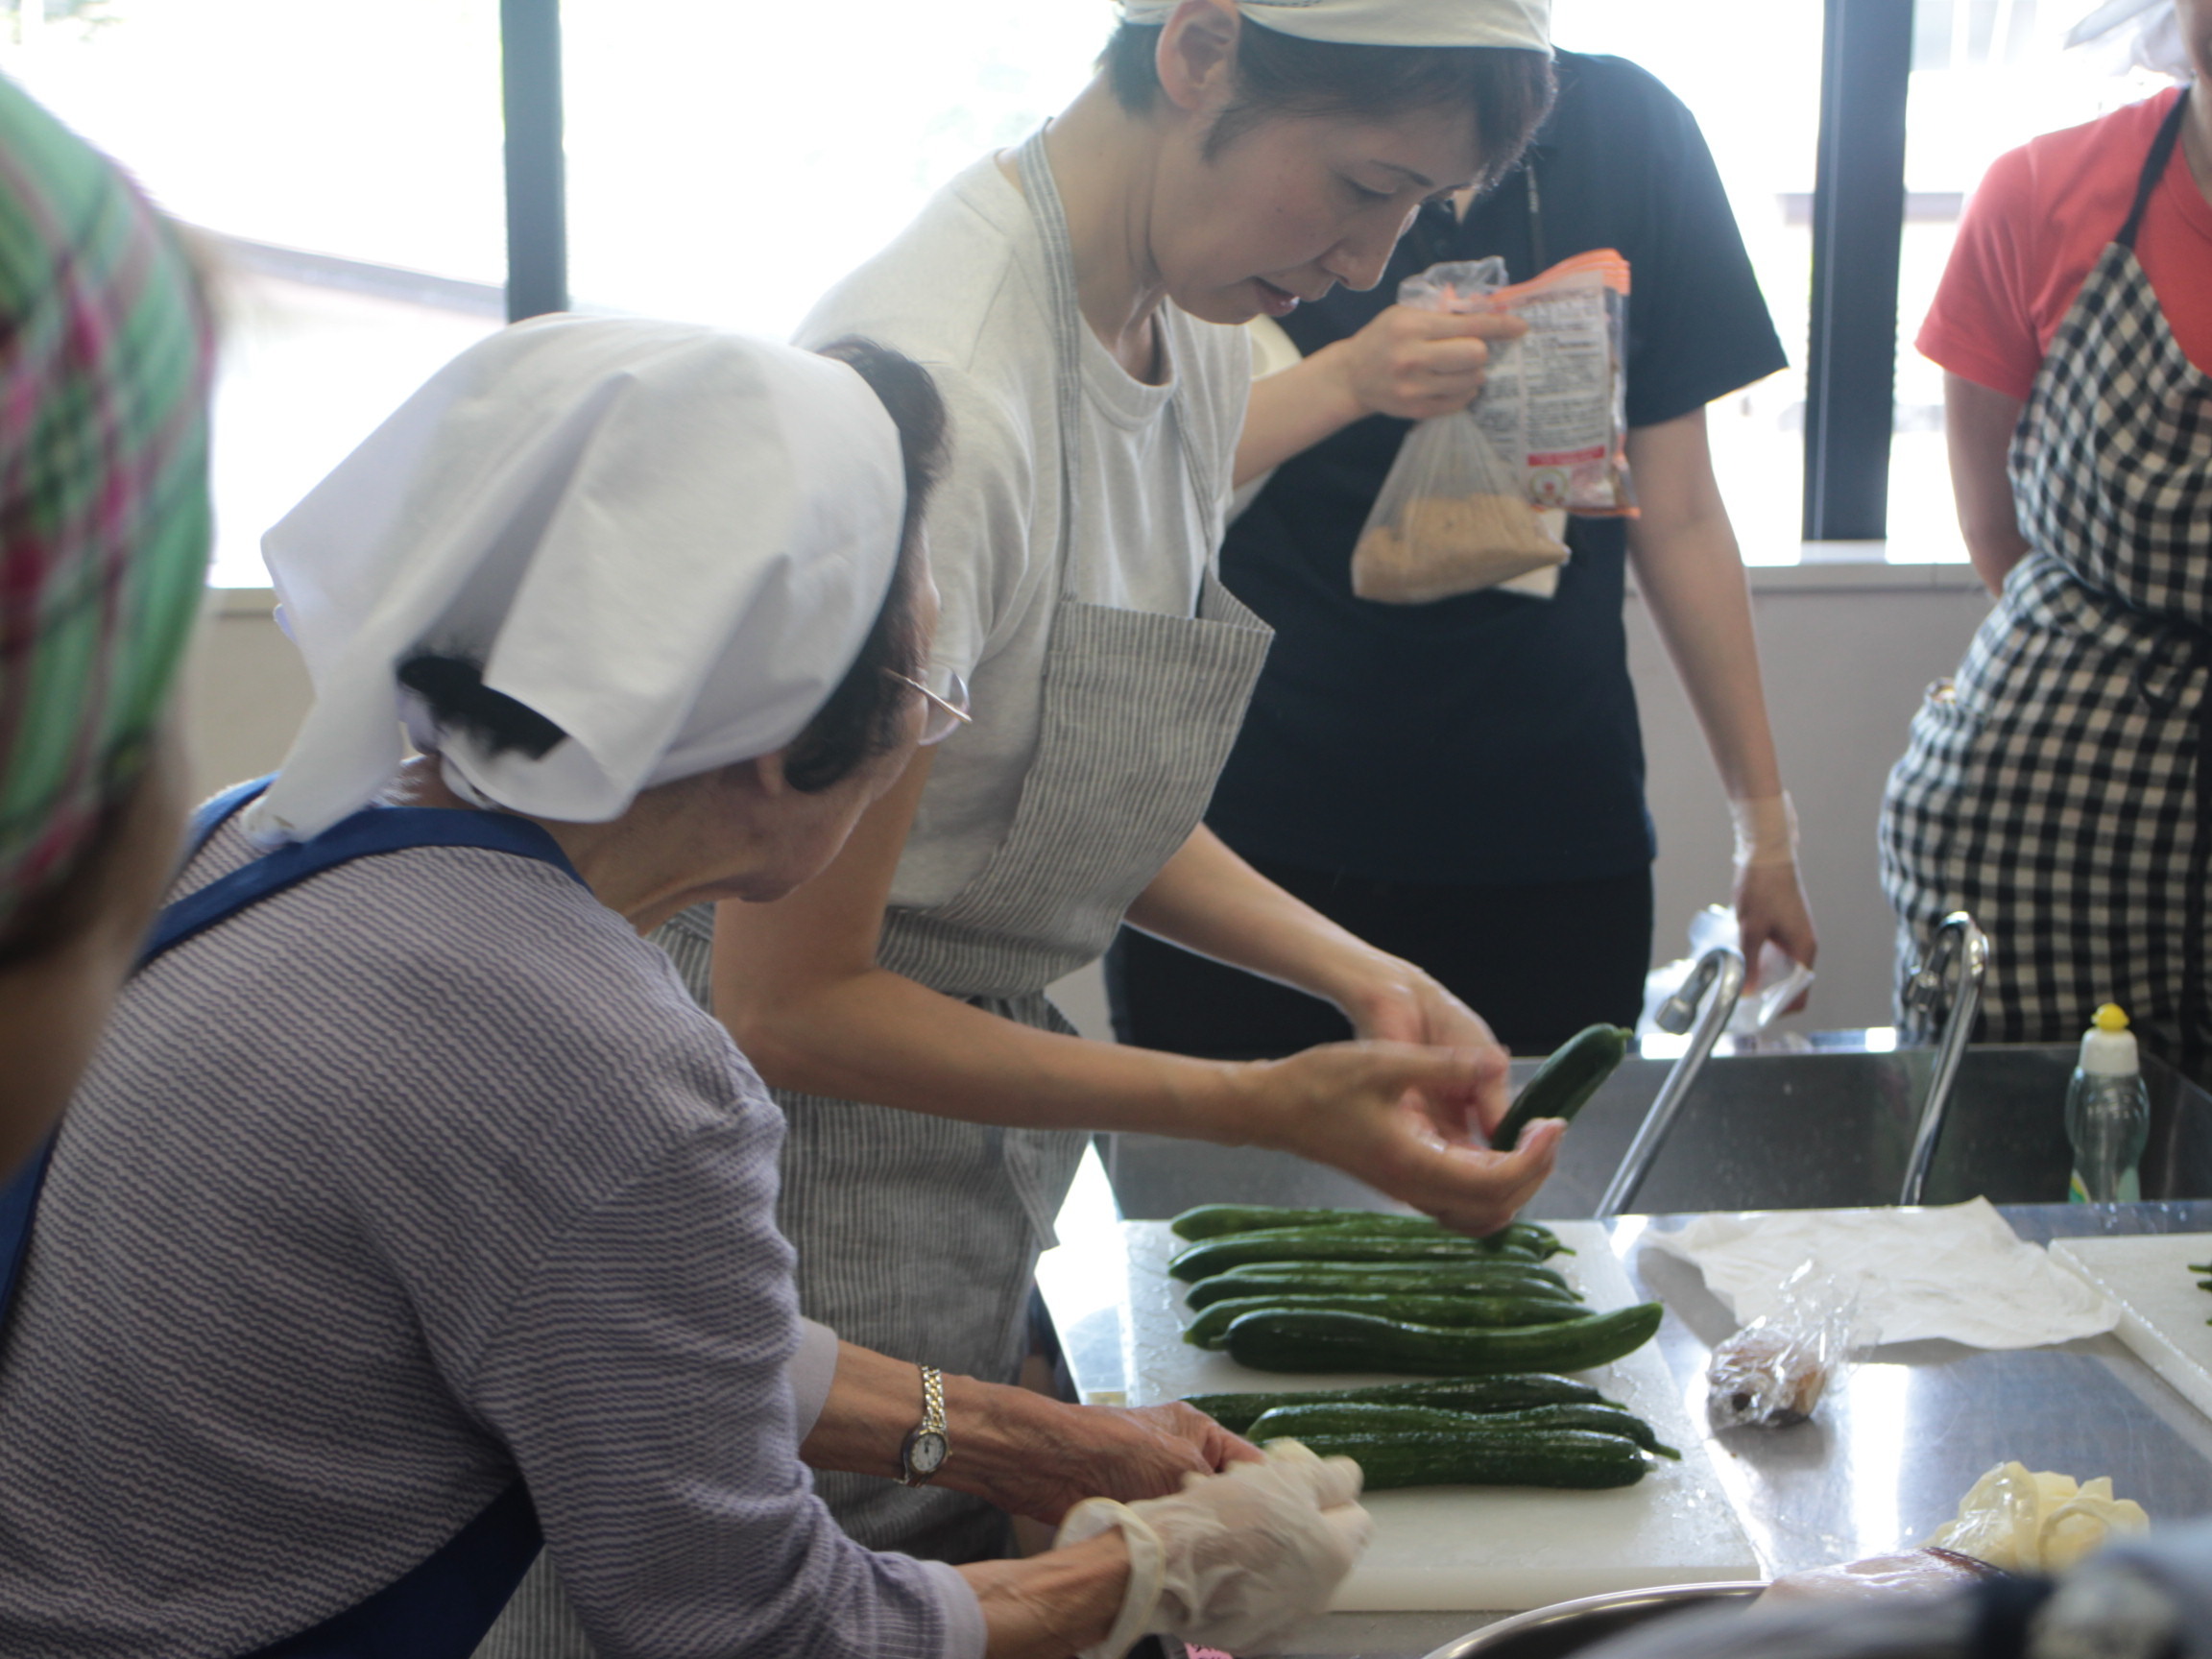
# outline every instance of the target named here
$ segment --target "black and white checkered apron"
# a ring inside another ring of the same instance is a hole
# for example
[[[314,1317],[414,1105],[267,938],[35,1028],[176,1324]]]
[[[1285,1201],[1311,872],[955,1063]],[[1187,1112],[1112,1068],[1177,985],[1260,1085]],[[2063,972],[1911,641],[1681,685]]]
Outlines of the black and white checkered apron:
[[[2185,91],[2153,140],[2127,222],[2092,269],[2047,352],[2011,445],[2008,469],[2028,554],[2012,571],[1954,681],[1935,687],[1912,723],[1911,746],[1890,776],[1882,821],[1883,884],[1900,919],[1900,959],[1920,950],[1944,914],[1963,907],[1989,932],[1993,950],[1979,1036],[1992,1042],[2060,1042],[2079,1036],[2101,1001],[2119,1001],[2153,1052],[2212,1081],[2212,1004],[2208,1004],[2206,888],[2212,831],[2212,379],[2183,355],[2132,249],[2151,194],[2164,175],[2189,101]]]

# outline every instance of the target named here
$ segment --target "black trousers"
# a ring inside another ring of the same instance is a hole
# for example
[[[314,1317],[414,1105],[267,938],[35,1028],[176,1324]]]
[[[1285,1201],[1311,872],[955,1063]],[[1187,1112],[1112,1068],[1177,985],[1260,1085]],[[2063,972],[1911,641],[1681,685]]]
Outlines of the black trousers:
[[[1603,1022],[1633,1027],[1640,1013],[1653,928],[1653,888],[1648,867],[1623,877],[1520,886],[1414,884],[1375,881],[1254,859],[1259,871],[1370,944],[1423,967],[1487,1021],[1502,1043],[1516,1055],[1547,1054],[1587,1024]],[[1105,974],[1116,1032],[1123,1043],[1211,1058],[1273,1058],[1354,1035],[1347,1020],[1327,1002],[1124,927],[1106,959]]]

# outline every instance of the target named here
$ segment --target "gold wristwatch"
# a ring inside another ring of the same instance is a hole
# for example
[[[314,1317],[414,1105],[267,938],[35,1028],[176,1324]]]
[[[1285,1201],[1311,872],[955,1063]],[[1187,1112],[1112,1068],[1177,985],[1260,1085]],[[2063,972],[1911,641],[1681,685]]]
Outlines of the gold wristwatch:
[[[907,1434],[901,1448],[901,1484],[920,1487],[931,1480],[949,1455],[942,1374],[938,1368],[925,1365],[920,1367],[924,1403],[924,1416],[916,1428]]]

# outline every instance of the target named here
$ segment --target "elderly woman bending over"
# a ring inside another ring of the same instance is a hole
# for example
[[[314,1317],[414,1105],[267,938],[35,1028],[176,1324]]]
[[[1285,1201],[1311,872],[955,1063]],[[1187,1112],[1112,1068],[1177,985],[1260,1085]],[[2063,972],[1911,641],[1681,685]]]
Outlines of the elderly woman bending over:
[[[1088,1506],[1051,1554],[960,1569],[866,1551],[835,1527],[801,1463],[911,1479],[924,1376],[801,1323],[773,1207],[782,1119],[749,1064],[638,931],[701,899],[776,899],[821,869],[916,748],[934,595],[915,533],[942,419],[929,379],[901,357],[854,345],[819,356],[675,325],[554,318],[498,334],[443,371],[269,536],[268,556],[318,701],[280,774],[214,801],[60,1135],[0,1205],[0,1261],[16,1263],[0,1371],[0,1650],[12,1656],[468,1654],[543,1543],[607,1654],[1057,1654],[1160,1627],[1242,1642],[1325,1599],[1364,1536],[1354,1470],[1293,1455],[1265,1460],[1191,1413],[1077,1408],[952,1376],[941,1381],[951,1451],[935,1479],[1048,1520],[1094,1492],[1139,1503]]]

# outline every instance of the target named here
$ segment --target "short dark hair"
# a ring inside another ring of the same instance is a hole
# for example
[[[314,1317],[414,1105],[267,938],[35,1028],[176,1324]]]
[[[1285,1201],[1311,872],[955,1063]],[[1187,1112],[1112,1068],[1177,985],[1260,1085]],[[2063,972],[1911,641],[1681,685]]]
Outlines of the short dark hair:
[[[1378,120],[1418,109],[1466,108],[1474,114],[1480,165],[1478,184],[1487,187],[1511,168],[1551,108],[1555,84],[1550,54],[1532,49],[1491,47],[1401,47],[1308,40],[1243,19],[1238,35],[1235,63],[1236,94],[1205,138],[1204,153],[1209,159],[1270,118],[1336,115]],[[1099,58],[1118,103],[1135,114],[1150,111],[1161,90],[1155,62],[1164,26],[1121,23]]]
[[[921,634],[922,521],[946,451],[947,420],[941,396],[926,371],[900,353],[867,340],[847,337],[823,348],[820,353],[852,367],[880,398],[899,432],[905,483],[905,502],[901,541],[887,593],[856,658],[833,691],[785,751],[784,775],[794,787],[809,793],[830,788],[869,759],[898,746],[908,691],[893,675],[918,676],[926,644]],[[567,737],[562,728],[528,706],[483,684],[481,664],[455,656],[422,652],[402,662],[396,673],[399,683],[420,694],[440,725],[469,731],[492,755],[514,749],[538,759]]]
[[[827,702],[787,748],[783,768],[786,779],[801,791],[829,789],[869,759],[897,748],[910,693],[896,676],[919,677],[928,642],[922,637],[920,589],[926,572],[922,530],[928,499],[942,469],[948,447],[948,421],[943,399],[928,373],[904,355],[870,340],[846,336],[820,349],[820,353],[852,367],[881,400],[899,432],[905,481],[905,504],[901,545],[886,598],[853,664]]]

